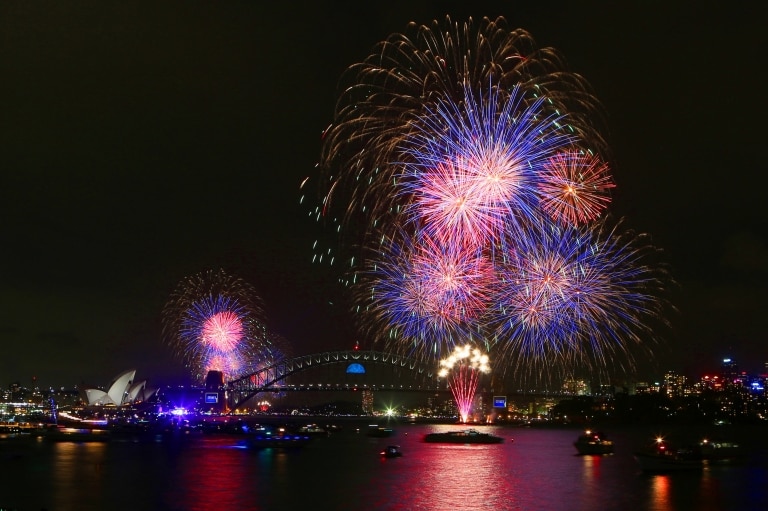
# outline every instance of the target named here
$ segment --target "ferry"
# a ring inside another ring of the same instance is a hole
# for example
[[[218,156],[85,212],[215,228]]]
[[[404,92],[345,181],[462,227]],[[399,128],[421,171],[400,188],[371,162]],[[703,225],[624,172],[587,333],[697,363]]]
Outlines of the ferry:
[[[43,436],[48,440],[60,442],[108,442],[111,438],[111,433],[108,429],[71,427],[58,426],[48,429]]]
[[[501,443],[505,440],[501,437],[496,436],[473,429],[468,429],[464,430],[438,433],[431,433],[424,436],[424,441],[430,443],[447,443],[470,444],[492,444]]]
[[[657,437],[653,448],[649,450],[635,452],[634,457],[638,462],[642,471],[647,472],[667,472],[680,471],[701,470],[704,464],[700,455],[693,449],[671,447],[662,437]]]
[[[699,444],[698,449],[701,457],[705,462],[718,464],[738,461],[743,459],[745,455],[745,450],[736,442],[728,440],[704,438]]]
[[[612,454],[614,451],[613,441],[607,439],[605,433],[586,430],[584,434],[580,435],[574,443],[574,445],[580,455],[597,455]]]
[[[258,428],[246,435],[246,446],[253,448],[294,448],[303,447],[309,443],[312,439],[311,435],[299,433],[295,434],[288,432],[282,427],[275,430],[267,428]]]
[[[390,428],[380,426],[376,424],[370,424],[368,427],[367,436],[371,437],[380,438],[386,438],[391,436],[394,434],[394,430]]]

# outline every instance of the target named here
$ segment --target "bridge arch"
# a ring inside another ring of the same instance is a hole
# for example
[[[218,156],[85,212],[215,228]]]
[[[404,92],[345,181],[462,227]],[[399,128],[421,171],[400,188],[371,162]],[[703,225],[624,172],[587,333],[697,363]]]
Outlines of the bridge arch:
[[[331,351],[305,355],[279,361],[258,371],[230,381],[226,384],[226,389],[230,395],[230,400],[235,403],[235,408],[239,407],[260,392],[279,390],[275,385],[289,376],[301,371],[320,366],[332,364],[344,364],[365,362],[390,366],[411,371],[416,376],[420,377],[426,383],[431,383],[433,388],[437,388],[437,375],[434,367],[412,358],[390,353],[374,351],[346,350],[348,351]]]

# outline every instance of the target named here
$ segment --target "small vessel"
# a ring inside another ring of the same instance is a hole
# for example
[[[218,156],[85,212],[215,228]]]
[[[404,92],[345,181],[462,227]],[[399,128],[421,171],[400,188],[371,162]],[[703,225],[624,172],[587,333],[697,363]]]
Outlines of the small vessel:
[[[380,456],[387,458],[392,458],[401,457],[402,453],[399,446],[395,445],[389,445],[380,452]]]
[[[467,429],[465,430],[453,431],[438,433],[431,433],[424,436],[424,441],[431,443],[447,443],[470,444],[492,444],[501,443],[505,440],[501,437],[496,436],[473,429]]]
[[[274,430],[266,428],[258,428],[246,435],[246,446],[253,448],[293,448],[302,447],[308,444],[312,439],[311,435],[303,434],[293,434],[286,431],[285,428],[278,428]]]
[[[614,451],[614,446],[612,441],[607,439],[605,433],[587,430],[573,443],[580,455],[597,455],[612,454]]]
[[[657,438],[653,449],[646,451],[635,452],[634,456],[640,465],[641,469],[645,472],[665,472],[699,470],[703,468],[703,461],[700,455],[696,450],[687,448],[674,448],[667,444],[662,437]]]
[[[699,444],[698,448],[701,458],[708,463],[725,463],[738,460],[744,457],[745,452],[741,446],[736,442],[725,440],[704,438]]]
[[[299,428],[298,431],[299,434],[307,435],[317,437],[326,437],[330,435],[330,431],[316,424],[308,424]]]
[[[60,442],[106,442],[110,440],[111,436],[111,432],[107,429],[89,428],[67,427],[58,426],[46,430],[44,437],[49,440]]]
[[[368,426],[367,436],[371,437],[380,438],[384,438],[392,436],[394,432],[391,428],[381,427],[376,424],[372,424]]]

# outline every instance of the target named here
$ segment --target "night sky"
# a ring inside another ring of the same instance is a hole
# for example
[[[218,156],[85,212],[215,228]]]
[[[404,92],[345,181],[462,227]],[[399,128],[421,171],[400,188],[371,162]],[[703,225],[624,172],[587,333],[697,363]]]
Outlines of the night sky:
[[[374,44],[413,21],[425,25],[448,14],[456,21],[504,15],[510,27],[529,30],[540,47],[555,46],[565,57],[571,70],[587,77],[608,114],[606,136],[614,154],[613,177],[617,185],[610,211],[663,248],[679,285],[672,299],[679,312],[669,318],[673,326],[654,366],[689,373],[715,368],[729,355],[744,369],[758,371],[768,357],[763,319],[768,309],[768,170],[765,163],[767,17],[757,1],[748,7],[736,2],[422,2],[306,2],[122,2],[1,2],[0,8],[0,385],[36,380],[43,386],[105,385],[121,371],[135,367],[138,377],[158,386],[185,378],[183,367],[161,340],[161,311],[174,288],[185,276],[220,267],[252,284],[265,304],[270,327],[290,342],[296,354],[350,348],[356,339],[332,274],[310,261],[317,227],[299,204],[299,182],[315,172],[322,130],[332,121],[338,81],[345,68],[367,57]]]

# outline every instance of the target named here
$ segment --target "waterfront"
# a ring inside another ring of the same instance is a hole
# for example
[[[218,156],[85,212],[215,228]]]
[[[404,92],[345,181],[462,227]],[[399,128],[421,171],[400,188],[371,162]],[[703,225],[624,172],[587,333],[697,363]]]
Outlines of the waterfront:
[[[577,456],[573,444],[580,430],[569,428],[527,428],[504,426],[478,426],[480,430],[505,438],[505,443],[492,445],[447,445],[423,443],[423,434],[462,428],[457,425],[391,424],[395,434],[387,439],[366,436],[367,423],[344,422],[340,431],[315,439],[303,449],[245,449],[242,438],[234,435],[194,434],[92,443],[49,442],[42,439],[4,437],[0,442],[0,509],[27,511],[151,510],[168,511],[309,509],[316,510],[576,510],[718,511],[768,509],[768,454],[765,427],[746,427],[728,432],[738,434],[749,455],[738,464],[707,466],[700,472],[651,475],[641,473],[631,453],[653,433],[664,428],[607,429],[616,446],[613,456]],[[387,444],[400,444],[403,457],[383,460],[377,453]]]

